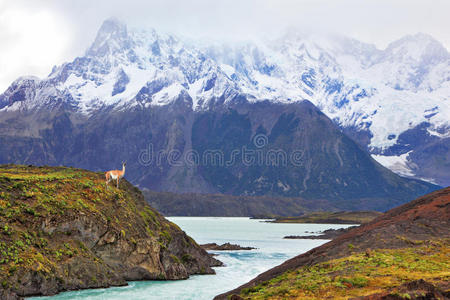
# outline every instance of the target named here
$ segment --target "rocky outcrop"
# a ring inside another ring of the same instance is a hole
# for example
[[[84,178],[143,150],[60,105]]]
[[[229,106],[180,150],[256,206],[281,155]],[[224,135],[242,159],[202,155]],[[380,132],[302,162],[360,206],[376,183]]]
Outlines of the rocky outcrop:
[[[17,300],[22,299],[24,298],[17,295],[17,294],[9,290],[4,290],[0,289],[0,299],[5,300]]]
[[[140,191],[125,180],[121,182],[119,190],[112,186],[105,187],[103,175],[78,169],[42,167],[29,167],[8,165],[0,167],[0,223],[2,239],[0,246],[0,278],[4,289],[21,296],[40,295],[50,295],[67,290],[126,285],[128,280],[165,280],[186,279],[192,274],[214,274],[213,266],[222,265],[198,245],[176,225],[168,221],[146,203]]]
[[[403,283],[401,286],[395,287],[386,292],[378,293],[367,296],[352,298],[350,300],[402,300],[406,299],[415,300],[425,300],[450,299],[450,291],[444,291],[432,284],[422,279],[421,279]]]
[[[216,243],[211,243],[199,245],[204,249],[207,250],[220,250],[224,251],[237,250],[251,250],[256,249],[258,248],[250,247],[243,247],[239,245],[235,244],[232,244],[228,242],[221,245],[219,245]]]
[[[295,235],[285,236],[284,239],[333,239],[344,233],[345,233],[354,228],[356,226],[352,226],[352,227],[336,229],[329,229],[325,230],[319,234],[317,235],[302,235],[304,236]]]

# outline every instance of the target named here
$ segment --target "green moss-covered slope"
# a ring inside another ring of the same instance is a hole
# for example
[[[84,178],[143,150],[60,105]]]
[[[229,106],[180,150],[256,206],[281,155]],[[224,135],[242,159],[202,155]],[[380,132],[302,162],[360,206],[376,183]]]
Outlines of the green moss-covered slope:
[[[398,287],[405,283],[418,280],[423,280],[431,284],[438,286],[450,281],[450,240],[445,240],[438,241],[420,242],[421,246],[396,249],[383,249],[369,250],[364,253],[355,252],[343,258],[328,261],[311,266],[305,266],[296,270],[292,270],[254,287],[242,289],[241,297],[247,299],[346,299],[377,294],[389,295],[393,298],[386,299],[411,299],[415,296],[424,296],[418,299],[438,299],[436,298],[425,298],[425,291],[417,290],[400,292]],[[384,299],[380,297],[372,299]]]
[[[121,182],[119,189],[112,185],[106,188],[103,173],[96,173],[79,169],[60,167],[40,167],[9,165],[2,165],[0,169],[0,289],[20,296],[53,294],[65,290],[125,285],[127,280],[159,279],[185,279],[191,274],[215,273],[210,266],[219,264],[173,223],[168,221],[146,203],[140,191],[125,180]]]

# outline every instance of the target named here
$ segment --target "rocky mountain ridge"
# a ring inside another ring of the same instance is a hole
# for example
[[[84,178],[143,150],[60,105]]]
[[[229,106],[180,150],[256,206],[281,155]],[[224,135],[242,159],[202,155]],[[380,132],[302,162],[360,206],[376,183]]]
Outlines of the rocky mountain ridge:
[[[364,59],[368,56],[381,55],[375,48],[341,38],[328,45],[326,41],[314,42],[309,38],[291,34],[272,46],[277,49],[256,48],[249,44],[223,52],[222,48],[193,45],[172,36],[158,34],[154,31],[130,30],[123,24],[113,19],[104,22],[94,42],[84,56],[55,68],[47,79],[26,78],[15,82],[0,98],[0,162],[75,166],[95,170],[114,169],[123,159],[129,162],[128,179],[143,188],[179,193],[217,193],[248,196],[278,196],[330,201],[332,207],[341,210],[365,209],[386,210],[407,200],[435,189],[434,185],[402,178],[385,169],[368,155],[366,146],[350,132],[343,133],[329,117],[331,113],[315,100],[326,101],[327,97],[338,97],[345,86],[330,75],[344,78],[332,53],[345,54],[349,51],[371,66],[381,59]],[[439,169],[427,164],[437,175],[446,165],[446,149],[437,143],[426,143],[419,147],[434,145],[443,156],[431,154],[425,157],[439,161]],[[366,90],[355,103],[360,103],[370,95]],[[407,141],[416,140],[416,133],[410,133]],[[299,91],[300,86],[310,89],[309,93]],[[299,76],[306,69],[310,70],[309,75]],[[441,112],[436,112],[436,118],[442,118]],[[304,100],[307,94],[311,101]],[[325,113],[318,109],[314,101]]]
[[[327,117],[308,101],[288,104],[266,102],[252,103],[243,98],[232,98],[239,103],[202,112],[192,111],[182,96],[175,105],[144,108],[136,107],[125,111],[113,112],[106,110],[91,117],[72,112],[63,106],[53,110],[29,113],[19,112],[2,116],[12,120],[1,123],[8,135],[0,136],[0,161],[61,165],[69,165],[96,170],[112,169],[123,160],[128,160],[127,178],[133,183],[153,190],[180,193],[218,193],[235,195],[299,197],[309,200],[327,200],[335,209],[348,210],[384,210],[437,188],[431,184],[401,177],[382,167],[354,142],[339,130]],[[277,212],[273,211],[260,211],[257,213],[272,214]],[[269,208],[277,205],[272,203]]]
[[[442,185],[448,184],[449,138],[450,53],[437,41],[424,33],[406,36],[392,43],[384,50],[346,37],[334,35],[316,35],[292,31],[281,37],[270,41],[257,43],[242,43],[234,45],[198,44],[170,35],[160,34],[153,30],[128,29],[126,25],[115,19],[108,19],[103,23],[94,42],[84,56],[54,68],[49,77],[41,80],[33,77],[26,77],[16,80],[0,97],[0,109],[4,111],[27,110],[43,108],[47,110],[62,105],[92,117],[102,109],[125,110],[135,106],[143,107],[172,105],[183,100],[193,111],[203,111],[235,101],[243,96],[250,102],[267,101],[290,103],[306,99],[312,102],[354,139],[369,151],[379,162],[400,174],[420,178],[425,178]]]

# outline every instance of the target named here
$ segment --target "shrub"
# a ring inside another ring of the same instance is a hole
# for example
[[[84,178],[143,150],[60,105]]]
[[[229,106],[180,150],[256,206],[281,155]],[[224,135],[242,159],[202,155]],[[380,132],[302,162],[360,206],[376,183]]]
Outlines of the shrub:
[[[359,288],[367,286],[368,282],[368,280],[364,277],[357,276],[355,277],[347,278],[343,278],[340,280],[342,284],[343,283],[347,283],[354,287],[358,287]]]

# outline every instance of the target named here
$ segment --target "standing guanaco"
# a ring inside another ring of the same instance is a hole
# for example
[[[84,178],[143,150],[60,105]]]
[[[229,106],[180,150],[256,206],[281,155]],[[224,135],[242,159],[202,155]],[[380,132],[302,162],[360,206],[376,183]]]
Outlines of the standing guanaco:
[[[119,187],[119,183],[121,178],[124,176],[125,172],[126,162],[122,162],[122,171],[116,170],[112,170],[105,172],[106,181],[106,185],[108,188],[108,183],[113,180],[116,180],[116,185],[118,189]]]

